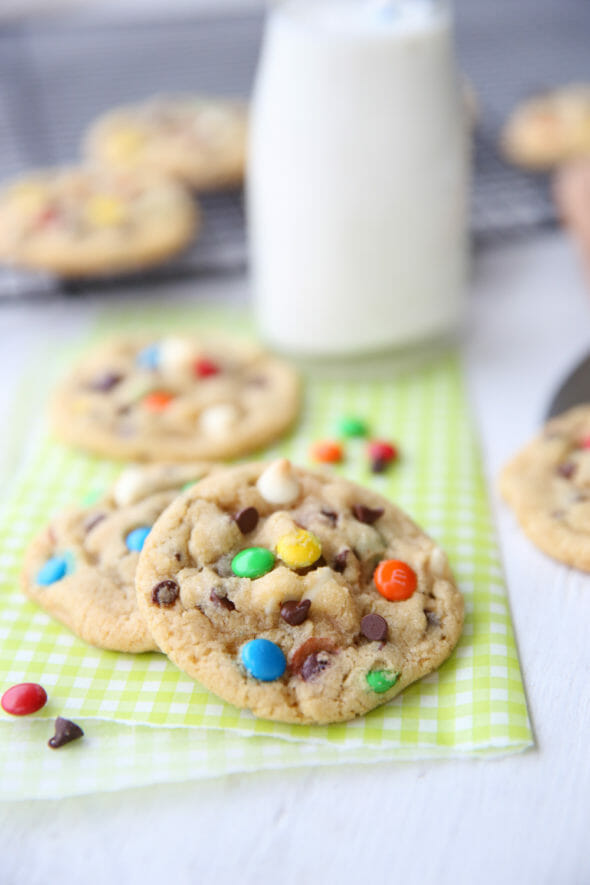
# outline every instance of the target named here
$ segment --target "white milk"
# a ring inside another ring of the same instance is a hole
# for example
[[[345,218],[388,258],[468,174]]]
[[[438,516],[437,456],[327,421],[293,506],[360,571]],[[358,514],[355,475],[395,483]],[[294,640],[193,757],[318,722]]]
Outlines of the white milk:
[[[287,0],[269,15],[253,100],[247,198],[253,294],[260,334],[269,344],[296,355],[317,356],[371,352],[424,341],[456,328],[463,311],[467,250],[468,141],[448,11],[440,3],[424,0],[378,3],[361,0]]]

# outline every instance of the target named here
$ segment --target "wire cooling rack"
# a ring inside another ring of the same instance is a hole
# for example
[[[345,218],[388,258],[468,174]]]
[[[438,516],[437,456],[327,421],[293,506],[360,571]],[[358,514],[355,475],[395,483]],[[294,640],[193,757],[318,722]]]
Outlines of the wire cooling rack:
[[[32,22],[0,28],[0,176],[4,178],[31,168],[76,160],[82,132],[96,115],[118,104],[160,93],[190,91],[249,97],[259,51],[263,20],[261,12],[233,15],[202,14],[185,20],[103,23]],[[590,79],[587,38],[590,33],[590,2],[584,0],[500,0],[455,0],[458,50],[462,68],[475,91],[478,117],[475,135],[475,170],[472,211],[472,232],[476,244],[527,233],[556,222],[546,175],[528,175],[504,163],[497,149],[499,132],[511,108],[524,97],[557,84]],[[230,273],[245,269],[247,254],[241,192],[207,196],[202,200],[205,221],[202,235],[188,251],[158,268],[125,279],[145,283],[209,273]],[[121,278],[65,283],[50,276],[2,269],[0,273],[0,296],[24,297],[122,284]]]

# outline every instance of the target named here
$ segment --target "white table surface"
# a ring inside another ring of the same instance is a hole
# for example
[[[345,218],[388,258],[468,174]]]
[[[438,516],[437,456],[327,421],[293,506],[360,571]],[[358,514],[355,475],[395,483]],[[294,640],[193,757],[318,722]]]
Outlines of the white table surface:
[[[492,488],[502,463],[534,432],[558,380],[590,344],[590,292],[585,289],[574,250],[560,233],[483,252],[475,263],[464,346],[469,384],[497,521],[529,706],[536,738],[536,749],[497,760],[427,761],[267,773],[167,786],[159,786],[58,801],[0,803],[0,882],[8,885],[62,882],[196,885],[256,883],[395,883],[401,885],[506,885],[567,885],[590,882],[590,773],[588,739],[590,732],[590,642],[590,578],[547,559],[524,538]],[[62,341],[76,337],[98,305],[91,299],[79,299],[61,303],[0,304],[0,421],[6,414],[16,379],[37,343],[49,334]],[[247,295],[246,280],[198,281],[167,296],[180,299],[201,294],[236,298]]]

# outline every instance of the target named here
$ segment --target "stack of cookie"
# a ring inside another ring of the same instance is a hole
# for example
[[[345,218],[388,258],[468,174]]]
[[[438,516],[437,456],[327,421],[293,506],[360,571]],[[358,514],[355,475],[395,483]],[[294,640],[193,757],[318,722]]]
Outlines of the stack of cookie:
[[[23,591],[82,638],[100,647],[126,652],[161,650],[181,669],[227,701],[270,720],[325,723],[351,719],[394,697],[408,685],[436,668],[450,655],[462,629],[463,603],[443,551],[396,506],[376,493],[326,472],[309,472],[283,458],[226,466],[212,459],[246,454],[285,433],[297,414],[299,399],[298,377],[289,366],[252,346],[230,340],[181,335],[151,340],[141,335],[109,341],[83,360],[57,390],[52,410],[55,433],[65,440],[106,455],[139,458],[152,463],[127,466],[108,493],[92,504],[60,515],[30,544],[23,570]]]
[[[91,125],[83,140],[84,159],[82,165],[36,171],[6,184],[0,193],[0,260],[16,266],[51,272],[62,277],[84,277],[141,270],[157,264],[175,255],[199,234],[202,213],[194,194],[241,186],[244,173],[247,126],[246,106],[238,101],[200,96],[158,97],[140,104],[111,111]]]

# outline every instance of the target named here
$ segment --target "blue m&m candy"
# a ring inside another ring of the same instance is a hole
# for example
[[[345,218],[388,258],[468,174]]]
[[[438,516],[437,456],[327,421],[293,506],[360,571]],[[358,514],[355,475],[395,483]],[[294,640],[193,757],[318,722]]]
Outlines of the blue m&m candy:
[[[142,526],[135,529],[128,533],[125,540],[128,550],[137,552],[141,551],[147,537],[151,530],[151,527]]]
[[[143,368],[153,370],[158,368],[160,360],[160,354],[158,344],[153,344],[146,347],[137,354],[136,363]]]
[[[262,638],[257,638],[247,642],[241,649],[241,659],[244,666],[250,675],[261,681],[267,682],[279,679],[286,670],[286,658],[280,647],[272,641]]]
[[[46,561],[37,574],[37,583],[44,586],[50,585],[62,579],[67,574],[73,570],[72,565],[71,558],[64,554],[60,554],[50,558]]]

